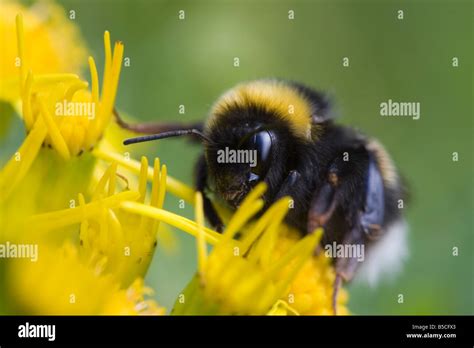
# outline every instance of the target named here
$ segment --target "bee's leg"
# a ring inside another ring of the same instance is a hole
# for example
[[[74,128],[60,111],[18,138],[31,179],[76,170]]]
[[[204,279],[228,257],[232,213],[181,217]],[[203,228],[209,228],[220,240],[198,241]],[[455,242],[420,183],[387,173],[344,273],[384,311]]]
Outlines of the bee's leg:
[[[327,182],[322,186],[317,194],[313,198],[311,202],[308,214],[307,233],[312,233],[316,228],[321,227],[325,227],[326,224],[332,216],[337,206],[337,194],[336,187],[331,182]]]
[[[291,170],[281,185],[278,186],[278,190],[273,196],[270,192],[265,209],[269,208],[271,204],[285,196],[291,197],[289,204],[289,210],[285,218],[285,222],[290,225],[301,231],[304,231],[306,227],[306,207],[307,203],[305,197],[307,190],[304,179],[298,170]]]
[[[202,131],[203,125],[201,122],[190,124],[173,123],[159,122],[135,123],[129,123],[122,119],[118,111],[114,108],[113,112],[117,123],[121,128],[128,130],[132,132],[144,134],[154,134],[176,130],[189,129],[196,129]]]
[[[206,195],[206,191],[208,187],[208,175],[207,166],[204,155],[201,155],[196,165],[195,170],[196,190],[202,193],[203,199],[203,206],[204,214],[211,225],[217,232],[222,232],[224,226],[222,221],[214,207],[211,201]]]
[[[336,259],[335,268],[336,277],[333,286],[333,291],[332,302],[334,315],[337,315],[337,296],[342,282],[350,282],[354,276],[360,261],[361,261],[360,257],[364,258],[364,255],[346,255],[345,257]],[[347,234],[342,243],[344,245],[353,245],[355,250],[361,250],[365,253],[365,244],[364,235],[360,226],[360,225],[355,227]]]
[[[337,315],[337,299],[338,293],[342,283],[342,276],[338,273],[336,273],[335,280],[333,284],[332,304],[333,312],[334,315]]]
[[[291,170],[283,183],[280,187],[278,192],[275,197],[275,201],[285,196],[293,196],[295,193],[295,189],[296,189],[295,185],[301,175],[297,170]]]

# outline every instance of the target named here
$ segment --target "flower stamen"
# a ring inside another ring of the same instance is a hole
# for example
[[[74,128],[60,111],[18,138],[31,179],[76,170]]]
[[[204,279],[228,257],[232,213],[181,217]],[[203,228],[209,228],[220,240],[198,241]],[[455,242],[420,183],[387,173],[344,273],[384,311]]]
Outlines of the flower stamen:
[[[141,170],[141,163],[133,159],[129,158],[125,159],[123,155],[109,151],[101,149],[94,149],[92,152],[93,155],[98,158],[110,162],[115,161],[121,165],[121,166],[130,170],[135,174],[139,174]],[[194,190],[190,187],[176,179],[167,175],[166,186],[167,191],[181,198],[190,203],[194,203]],[[149,167],[147,174],[147,179],[151,181],[153,180],[153,169]]]
[[[176,214],[164,210],[128,200],[121,203],[121,208],[126,211],[136,214],[143,215],[160,221],[180,229],[195,237],[198,235],[197,228],[197,224],[193,221]],[[222,235],[208,228],[204,227],[205,239],[209,244],[214,245],[222,238]]]
[[[63,158],[67,160],[70,159],[70,153],[67,145],[57,125],[54,121],[52,116],[48,110],[44,101],[39,96],[38,100],[40,108],[40,114],[43,118],[47,127],[50,138],[54,147]]]
[[[14,189],[26,174],[41,148],[41,146],[47,134],[47,129],[43,119],[40,116],[36,121],[32,129],[14,156],[9,160],[0,173],[0,192],[2,193],[0,196],[0,202],[6,200]]]
[[[198,273],[202,281],[205,276],[204,271],[206,266],[207,256],[207,248],[204,231],[204,221],[203,200],[201,192],[197,192],[195,200],[196,204],[195,205],[195,216],[197,227],[197,244],[198,266]]]

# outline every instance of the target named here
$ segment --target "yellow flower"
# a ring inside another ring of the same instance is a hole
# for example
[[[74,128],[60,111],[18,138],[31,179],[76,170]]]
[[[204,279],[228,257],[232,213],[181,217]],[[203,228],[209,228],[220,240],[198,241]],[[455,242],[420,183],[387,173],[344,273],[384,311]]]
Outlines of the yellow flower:
[[[87,83],[74,74],[35,74],[28,66],[28,60],[23,58],[23,54],[30,46],[32,42],[26,42],[23,27],[23,17],[19,14],[16,18],[18,55],[23,62],[17,72],[22,101],[22,112],[28,135],[20,147],[0,171],[0,240],[11,238],[21,239],[19,226],[26,216],[75,206],[77,202],[77,195],[80,191],[87,200],[92,194],[89,188],[96,184],[104,169],[103,162],[96,160],[100,157],[110,163],[110,158],[124,160],[123,156],[114,151],[123,137],[114,123],[110,121],[118,85],[124,46],[118,42],[112,52],[109,32],[104,33],[105,58],[103,83],[100,89],[96,66],[93,58],[89,56],[89,63],[92,83],[90,92]],[[66,116],[56,115],[57,108],[64,107],[64,102],[93,107],[95,113],[93,118],[76,113]],[[171,178],[167,178],[171,192],[176,187],[186,191],[183,185]],[[147,177],[151,180],[153,174],[149,171]],[[101,151],[88,151],[94,148]],[[102,140],[104,132],[106,137]]]
[[[74,74],[52,74],[44,75],[33,73],[25,61],[23,52],[27,46],[24,41],[23,17],[19,14],[16,19],[17,25],[17,38],[20,58],[23,63],[20,67],[19,74],[23,118],[28,134],[18,150],[0,171],[0,229],[4,235],[17,236],[18,223],[28,215],[65,207],[71,205],[78,192],[87,192],[96,162],[90,151],[100,140],[112,116],[120,73],[123,54],[123,44],[117,42],[112,54],[109,32],[104,33],[105,55],[105,69],[101,92],[99,92],[98,75],[94,59],[89,57],[92,86],[89,92],[87,83]],[[92,114],[83,114],[84,107],[94,111]],[[68,109],[71,104],[73,109]]]
[[[36,262],[24,259],[16,259],[8,264],[6,277],[8,281],[6,289],[12,302],[10,306],[16,309],[15,314],[21,313],[32,315],[89,315],[93,314],[108,315],[133,315],[148,314],[161,315],[165,313],[164,309],[148,298],[152,293],[151,289],[144,286],[142,278],[137,278],[131,285],[123,289],[112,274],[104,274],[99,262],[96,266],[84,264],[76,247],[68,243],[58,248],[46,244],[38,246],[40,256]]]
[[[157,241],[158,222],[120,210],[117,205],[123,200],[145,203],[147,179],[154,181],[149,201],[155,207],[162,207],[167,181],[173,187],[181,184],[166,176],[166,166],[161,168],[158,159],[150,169],[145,158],[136,166],[129,168],[133,175],[125,176],[116,162],[106,160],[117,155],[123,163],[123,156],[110,152],[115,139],[101,140],[109,125],[115,101],[123,53],[123,45],[117,42],[112,52],[109,32],[104,35],[105,52],[104,77],[100,92],[98,76],[94,59],[90,56],[89,61],[92,82],[90,92],[87,83],[74,74],[36,74],[28,67],[24,54],[29,44],[25,41],[22,15],[16,19],[18,55],[22,63],[18,71],[23,120],[28,133],[22,145],[0,172],[0,242],[27,243],[40,244],[44,250],[37,266],[14,261],[6,264],[16,269],[6,281],[8,286],[27,296],[31,290],[23,276],[29,272],[41,274],[56,259],[47,255],[57,255],[65,243],[73,243],[75,252],[67,252],[63,262],[69,267],[55,269],[54,276],[61,281],[41,282],[41,278],[35,278],[44,291],[44,307],[31,306],[31,312],[56,313],[133,313],[133,307],[120,307],[129,296],[145,310],[141,287],[137,284],[145,275],[152,258]],[[56,307],[51,302],[64,284],[78,285],[68,276],[75,273],[82,275],[85,286],[76,292],[86,291],[95,281],[100,285],[97,294],[90,294],[100,299],[108,294],[110,301],[103,301],[107,307],[94,310],[89,302],[86,307]],[[75,109],[66,116],[58,113],[58,108],[68,105],[88,105],[96,112],[92,115],[83,115]],[[103,158],[111,165],[104,171],[104,162],[96,158]],[[136,173],[140,177],[136,183]]]
[[[203,226],[202,198],[198,192],[196,196],[196,223],[157,208],[147,207],[135,202],[125,202],[121,204],[123,209],[171,224],[197,237],[198,253],[198,272],[177,300],[172,313],[177,315],[188,314],[257,314],[332,314],[333,310],[331,299],[335,275],[332,265],[323,255],[312,256],[323,231],[319,230],[302,238],[297,233],[282,222],[289,208],[289,198],[282,198],[271,207],[255,222],[248,222],[263,206],[263,200],[259,198],[265,189],[265,184],[260,184],[247,197],[229,222],[223,236]],[[338,301],[338,313],[346,314],[347,295],[342,289]],[[212,251],[208,256],[206,242],[214,246]],[[238,232],[242,235],[239,240],[233,239]]]
[[[124,47],[122,43],[116,42],[112,53],[110,41],[110,34],[106,31],[104,35],[105,57],[105,64],[104,75],[101,92],[99,92],[99,80],[94,59],[89,56],[89,64],[92,84],[89,92],[88,83],[79,79],[76,75],[66,74],[37,75],[23,63],[20,68],[20,86],[23,117],[27,131],[36,135],[31,141],[37,146],[32,149],[37,149],[43,142],[48,146],[53,147],[62,158],[68,159],[94,147],[102,135],[112,116],[121,68]],[[17,16],[19,56],[23,60],[23,50],[24,52],[23,21],[22,16]]]
[[[10,260],[7,264],[6,281],[9,297],[14,298],[13,310],[31,314],[164,314],[164,310],[153,301],[145,298],[153,293],[150,289],[143,286],[143,281],[157,245],[157,233],[159,221],[122,210],[121,203],[131,202],[158,209],[162,208],[165,196],[167,178],[166,166],[160,166],[160,161],[155,159],[153,168],[149,168],[147,159],[143,156],[138,171],[138,187],[132,188],[128,176],[120,175],[117,163],[113,162],[103,174],[94,190],[90,201],[86,202],[83,193],[78,194],[78,206],[62,210],[49,212],[28,217],[24,222],[21,230],[28,230],[21,242],[39,243],[37,263],[22,259]],[[47,238],[52,234],[60,234],[71,239],[58,247]],[[147,198],[147,177],[152,174],[152,190]],[[145,205],[144,201],[149,201],[149,205]]]
[[[116,162],[124,168],[134,173],[139,173],[141,169],[141,162],[137,161],[132,158],[128,158],[112,150],[111,145],[106,142],[100,144],[99,149],[95,149],[91,152],[95,157],[110,163],[111,162]],[[189,203],[194,203],[195,192],[192,188],[176,179],[168,175],[166,179],[166,183],[167,191]],[[147,180],[152,182],[153,178],[153,169],[149,167],[147,175]]]
[[[60,20],[59,9],[51,4],[49,25],[34,19],[31,12],[26,14],[27,24],[25,29],[22,14],[16,17],[18,55],[16,61],[20,63],[14,71],[16,84],[12,82],[7,67],[0,78],[2,91],[15,85],[21,100],[21,113],[28,134],[18,150],[0,171],[0,242],[27,243],[39,246],[38,262],[11,258],[4,264],[6,271],[5,284],[13,303],[25,314],[163,314],[164,310],[146,298],[152,291],[143,285],[143,279],[154,252],[158,222],[117,210],[118,202],[128,199],[143,203],[146,198],[146,186],[149,169],[146,159],[142,159],[138,189],[134,191],[129,190],[129,180],[117,171],[117,164],[113,162],[98,180],[94,175],[104,166],[89,152],[99,143],[112,116],[123,57],[123,45],[117,42],[112,52],[109,32],[104,32],[105,68],[101,92],[94,58],[88,57],[92,84],[89,92],[89,84],[74,74],[57,73],[64,68],[79,69],[75,61],[83,61],[82,47],[74,39],[75,27]],[[166,167],[160,168],[158,160],[152,170],[154,182],[149,203],[160,208],[165,197]],[[67,52],[58,58],[50,49],[47,39]],[[2,3],[2,15],[10,15],[19,5]],[[3,40],[11,31],[2,21],[1,26]],[[44,62],[36,44],[40,45],[51,65]],[[9,61],[8,46],[1,58]],[[70,60],[68,54],[75,55]]]
[[[20,65],[25,64],[36,74],[48,74],[68,71],[79,72],[85,61],[86,49],[82,37],[70,18],[66,17],[64,9],[50,1],[40,1],[29,7],[7,0],[3,0],[0,4],[0,39],[1,43],[0,66],[0,100],[15,101],[19,96],[19,88],[18,69]],[[18,54],[15,40],[13,39],[15,31],[15,15],[21,12],[25,19],[24,38],[29,44],[25,48],[21,58]]]
[[[331,260],[321,252],[305,261],[303,265],[291,283],[286,293],[281,299],[284,303],[283,307],[287,314],[297,313],[301,315],[333,315],[332,294],[333,296],[333,286],[335,279],[335,272],[331,264]],[[300,237],[298,232],[286,225],[281,225],[280,236],[274,253],[276,258],[285,253],[298,241]],[[340,289],[338,293],[337,302],[337,315],[345,315],[349,314],[346,304],[348,300],[348,295],[346,289]]]
[[[64,233],[75,226],[79,227],[79,236],[76,240],[79,246],[81,258],[84,264],[95,264],[100,263],[104,274],[112,274],[123,287],[129,286],[137,277],[144,277],[151,261],[157,242],[157,232],[159,225],[157,221],[121,210],[120,204],[127,201],[136,202],[143,204],[146,200],[147,178],[149,168],[147,159],[143,157],[141,163],[138,188],[133,189],[129,186],[128,179],[122,175],[118,176],[117,163],[112,163],[99,181],[92,195],[91,201],[87,203],[82,192],[78,196],[78,206],[66,209],[31,216],[24,221],[23,229],[30,229],[34,225],[35,233],[29,232],[28,237],[33,235],[42,240],[47,239],[48,234]],[[153,183],[148,205],[157,208],[162,208],[165,196],[167,175],[165,166],[160,167],[159,159],[155,159],[153,171]]]

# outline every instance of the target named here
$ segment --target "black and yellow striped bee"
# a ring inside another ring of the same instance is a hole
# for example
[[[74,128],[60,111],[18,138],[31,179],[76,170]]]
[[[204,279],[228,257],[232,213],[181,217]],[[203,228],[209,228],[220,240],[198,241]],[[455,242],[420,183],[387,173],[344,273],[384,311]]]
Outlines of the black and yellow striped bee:
[[[286,218],[287,223],[297,228],[303,234],[310,233],[318,227],[324,227],[322,246],[335,243],[367,246],[367,257],[362,267],[370,282],[383,270],[390,271],[399,265],[405,253],[406,226],[399,205],[405,198],[405,192],[395,166],[383,146],[375,139],[365,136],[354,129],[336,124],[331,114],[330,103],[324,95],[298,83],[270,79],[243,83],[223,94],[213,106],[205,123],[186,127],[176,124],[159,124],[137,125],[127,124],[117,116],[119,122],[123,127],[137,132],[153,134],[126,140],[124,144],[128,144],[188,134],[203,141],[204,151],[196,166],[196,189],[203,193],[205,214],[210,224],[218,229],[222,229],[222,222],[215,210],[212,201],[216,199],[224,202],[232,209],[237,208],[244,198],[257,183],[263,181],[269,186],[263,198],[267,207],[281,197],[290,195],[294,203]],[[334,300],[341,280],[350,281],[359,267],[358,259],[354,255],[335,259],[336,278]],[[256,163],[232,163],[217,160],[224,149],[252,151],[256,152]]]

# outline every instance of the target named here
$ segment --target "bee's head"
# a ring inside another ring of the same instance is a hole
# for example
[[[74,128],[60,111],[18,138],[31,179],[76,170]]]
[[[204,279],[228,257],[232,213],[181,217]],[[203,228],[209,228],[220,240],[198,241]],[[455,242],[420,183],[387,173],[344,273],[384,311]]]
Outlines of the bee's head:
[[[234,129],[224,138],[219,142],[206,148],[206,159],[214,188],[218,196],[234,207],[238,206],[249,191],[259,182],[265,179],[272,164],[278,140],[276,134],[272,131],[261,128],[257,128],[250,131],[245,127],[247,129]],[[220,135],[213,132],[214,137]]]
[[[315,116],[321,114],[326,108],[323,98],[304,87],[293,83],[288,83],[275,79],[266,79],[243,83],[224,93],[216,102],[212,108],[205,129],[205,135],[211,139],[214,145],[206,147],[206,156],[211,184],[218,195],[234,206],[238,205],[253,186],[260,181],[265,181],[268,187],[264,198],[268,201],[272,200],[285,179],[305,155],[305,146],[313,141],[313,123]],[[248,163],[256,151],[256,163]],[[237,151],[243,150],[244,162]],[[234,160],[238,163],[230,163]]]
[[[283,176],[289,160],[288,155],[290,148],[282,128],[270,123],[263,123],[253,118],[235,123],[231,121],[214,125],[206,129],[206,136],[212,140],[212,144],[206,146],[205,154],[211,186],[217,195],[233,207],[239,206],[244,198],[257,183],[265,181],[269,188],[267,192],[268,196],[272,194],[272,187],[277,187]]]

